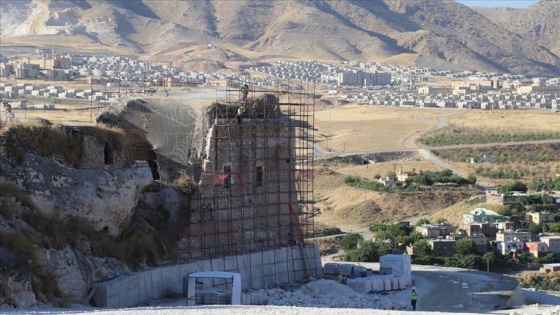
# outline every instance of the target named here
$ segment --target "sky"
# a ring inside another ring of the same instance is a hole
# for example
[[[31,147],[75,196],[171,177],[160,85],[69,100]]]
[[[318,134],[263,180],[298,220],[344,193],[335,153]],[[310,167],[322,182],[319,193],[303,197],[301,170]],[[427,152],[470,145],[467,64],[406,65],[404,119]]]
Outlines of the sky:
[[[539,2],[539,0],[455,0],[458,2],[468,6],[472,6],[495,7],[504,7],[521,8],[525,8],[535,3]]]

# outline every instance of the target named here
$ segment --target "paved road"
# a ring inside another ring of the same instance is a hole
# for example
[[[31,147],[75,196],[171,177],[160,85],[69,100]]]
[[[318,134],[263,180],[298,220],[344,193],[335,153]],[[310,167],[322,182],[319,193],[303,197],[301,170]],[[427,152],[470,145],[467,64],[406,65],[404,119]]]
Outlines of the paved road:
[[[494,310],[496,306],[505,305],[511,294],[519,284],[513,279],[506,277],[501,278],[500,274],[455,269],[435,268],[432,270],[416,270],[412,272],[413,277],[416,283],[416,288],[420,297],[417,305],[418,310],[440,312],[485,312]]]

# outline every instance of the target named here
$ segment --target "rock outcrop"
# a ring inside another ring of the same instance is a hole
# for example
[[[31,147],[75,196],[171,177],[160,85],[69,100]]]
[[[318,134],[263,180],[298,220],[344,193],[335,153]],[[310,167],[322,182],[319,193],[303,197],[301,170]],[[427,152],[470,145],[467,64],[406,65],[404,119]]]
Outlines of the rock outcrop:
[[[9,249],[0,247],[0,306],[5,305],[16,306],[24,308],[34,306],[37,302],[35,294],[33,292],[30,274],[28,266],[29,255],[24,255],[10,251]]]
[[[83,304],[94,282],[110,279],[133,271],[128,262],[108,257],[96,257],[103,245],[79,230],[81,225],[74,228],[77,235],[68,235],[68,231],[56,231],[64,227],[63,223],[71,217],[94,231],[86,231],[92,235],[103,235],[104,240],[117,240],[122,232],[128,229],[139,200],[145,187],[153,182],[151,170],[146,163],[134,162],[130,168],[106,169],[77,169],[63,165],[51,159],[26,152],[23,162],[18,164],[8,159],[6,155],[0,156],[0,184],[4,191],[0,191],[0,307],[30,307],[44,303],[56,305]],[[71,244],[65,244],[55,235],[63,235],[67,239],[72,239]],[[49,223],[29,222],[35,220],[48,219]],[[43,227],[56,222],[56,226]],[[168,191],[162,198],[170,195]]]
[[[76,169],[62,165],[53,160],[27,153],[24,162],[19,165],[8,163],[2,163],[3,172],[0,176],[0,180],[15,182],[19,188],[30,196],[36,205],[40,205],[39,210],[46,215],[58,218],[71,217],[78,217],[86,220],[98,231],[104,230],[113,236],[117,236],[122,227],[127,226],[131,218],[141,190],[153,181],[151,171],[147,164],[137,164],[133,168],[109,170],[91,169]]]

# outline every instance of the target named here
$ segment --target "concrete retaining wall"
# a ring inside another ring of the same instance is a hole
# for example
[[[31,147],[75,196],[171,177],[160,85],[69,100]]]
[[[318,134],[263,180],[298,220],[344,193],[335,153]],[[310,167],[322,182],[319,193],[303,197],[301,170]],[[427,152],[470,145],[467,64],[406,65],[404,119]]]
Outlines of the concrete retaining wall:
[[[525,297],[522,289],[520,285],[517,286],[517,287],[512,293],[510,297],[506,303],[506,305],[513,307],[516,307],[521,306],[526,304]]]
[[[119,308],[130,307],[143,304],[149,300],[162,298],[167,296],[183,294],[183,277],[193,272],[214,271],[236,272],[241,274],[242,290],[263,288],[269,285],[276,285],[284,283],[292,283],[303,279],[308,276],[320,277],[322,270],[321,259],[318,246],[312,244],[305,247],[303,252],[300,246],[287,247],[263,252],[214,259],[150,269],[95,284],[92,298],[96,306],[100,307]]]

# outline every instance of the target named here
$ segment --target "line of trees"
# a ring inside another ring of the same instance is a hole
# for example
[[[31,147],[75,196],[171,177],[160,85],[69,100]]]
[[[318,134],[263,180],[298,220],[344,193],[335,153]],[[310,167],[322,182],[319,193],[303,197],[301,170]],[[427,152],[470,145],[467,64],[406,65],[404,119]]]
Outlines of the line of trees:
[[[560,139],[560,133],[548,132],[515,133],[495,131],[496,132],[490,132],[465,128],[450,127],[443,130],[439,130],[437,134],[418,138],[417,142],[430,146],[443,146],[448,145],[471,144],[500,143],[518,141],[532,141],[537,140]]]
[[[466,178],[456,175],[449,169],[444,169],[446,170],[431,172],[433,171],[426,171],[420,174],[407,178],[403,187],[391,188],[393,190],[406,190],[413,191],[418,189],[418,186],[432,186],[435,184],[451,184],[461,186],[474,185],[477,180],[475,176],[471,174]],[[365,179],[359,176],[349,175],[344,178],[345,185],[346,184],[353,187],[383,192],[389,189],[382,183],[376,180],[371,180]],[[386,177],[393,178],[397,176],[393,172],[389,172]],[[379,179],[382,177],[379,174],[375,175],[375,179]]]

